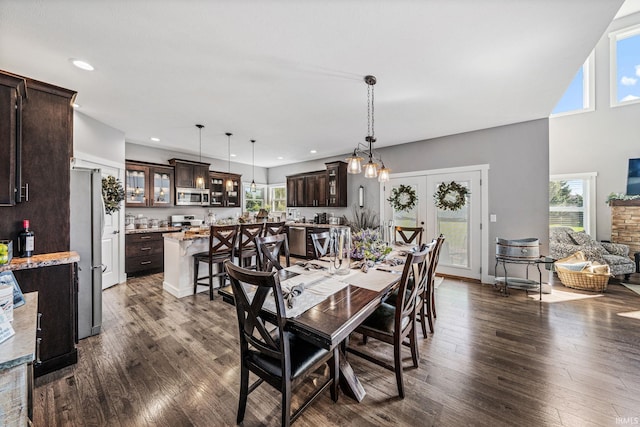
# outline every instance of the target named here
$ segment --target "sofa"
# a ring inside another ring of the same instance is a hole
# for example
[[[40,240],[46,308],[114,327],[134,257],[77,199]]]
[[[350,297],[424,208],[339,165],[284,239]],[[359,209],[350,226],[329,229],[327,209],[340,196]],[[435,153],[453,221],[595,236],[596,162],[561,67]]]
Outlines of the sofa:
[[[636,262],[629,257],[629,247],[623,244],[612,243],[608,242],[598,242],[589,235],[583,232],[575,232],[571,227],[551,227],[550,232],[549,249],[551,258],[558,259],[567,257],[579,251],[583,252],[587,260],[609,265],[612,276],[624,275],[627,280],[630,274],[636,272]]]

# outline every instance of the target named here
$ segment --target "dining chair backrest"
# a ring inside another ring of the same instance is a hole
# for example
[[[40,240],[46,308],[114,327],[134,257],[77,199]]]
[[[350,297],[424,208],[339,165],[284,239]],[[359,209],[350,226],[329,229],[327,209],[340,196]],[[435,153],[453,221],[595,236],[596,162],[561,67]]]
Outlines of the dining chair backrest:
[[[236,240],[238,236],[238,227],[235,225],[229,225],[225,226],[210,226],[209,253],[210,258],[216,255],[220,255],[227,254],[231,256],[236,246]]]
[[[410,227],[396,226],[395,228],[396,236],[399,235],[404,243],[411,244],[422,245],[422,236],[424,231],[423,227]]]
[[[280,256],[284,256],[286,261],[286,267],[290,267],[290,257],[287,234],[283,234],[261,237],[256,237],[255,241],[258,254],[258,265],[260,270],[269,272],[275,268],[277,270],[281,270],[284,268],[281,264],[280,260]]]
[[[283,375],[291,375],[290,359],[284,355],[290,355],[288,334],[283,331],[286,321],[283,295],[277,272],[266,272],[249,270],[226,261],[225,268],[229,276],[234,297],[239,329],[241,353],[242,358],[248,357],[249,351],[256,351],[275,360],[277,365],[281,366]],[[269,297],[274,300],[276,311],[275,318],[264,314],[263,306]],[[280,388],[279,379],[275,386]]]
[[[423,289],[426,272],[426,265],[428,262],[428,248],[423,247],[422,250],[408,254],[399,284],[398,295],[406,297],[396,297],[395,323],[396,333],[400,333],[405,328],[409,326],[405,319],[409,319],[409,323],[415,321],[416,308],[421,300],[420,287]]]
[[[237,247],[237,254],[235,255],[239,258],[241,266],[243,263],[243,259],[256,255],[255,238],[261,236],[263,231],[264,223],[253,223],[249,224],[240,224],[239,229],[239,233]]]
[[[318,259],[322,257],[326,256],[330,254],[330,234],[329,230],[324,232],[312,233],[311,237],[314,249],[315,257]]]
[[[266,222],[264,226],[263,236],[268,236],[286,233],[286,228],[285,223],[286,222],[283,221],[279,222]]]

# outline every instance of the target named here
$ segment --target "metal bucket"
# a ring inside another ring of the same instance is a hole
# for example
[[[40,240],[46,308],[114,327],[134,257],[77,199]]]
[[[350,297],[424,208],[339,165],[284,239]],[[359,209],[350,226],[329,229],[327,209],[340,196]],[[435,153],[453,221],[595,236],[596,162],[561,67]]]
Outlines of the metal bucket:
[[[519,260],[528,260],[537,259],[540,257],[539,244],[539,239],[535,238],[529,238],[510,240],[496,238],[496,258],[503,258]]]

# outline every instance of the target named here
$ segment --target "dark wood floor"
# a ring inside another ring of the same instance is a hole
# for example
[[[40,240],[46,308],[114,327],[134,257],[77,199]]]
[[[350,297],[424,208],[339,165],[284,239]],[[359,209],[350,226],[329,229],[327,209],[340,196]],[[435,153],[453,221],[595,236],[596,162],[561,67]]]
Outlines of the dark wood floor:
[[[511,297],[502,297],[490,286],[446,279],[437,291],[437,317],[435,334],[420,342],[420,368],[405,371],[406,398],[399,401],[393,373],[350,355],[351,362],[368,394],[360,404],[342,395],[335,405],[327,393],[294,423],[298,426],[360,425],[453,426],[475,425],[484,426],[515,425],[616,426],[629,417],[640,417],[640,320],[620,316],[616,313],[640,310],[640,296],[617,284],[611,284],[604,297],[543,305],[526,297],[523,291],[512,291]],[[103,333],[79,342],[79,363],[36,380],[34,416],[35,426],[107,425],[120,426],[214,426],[235,424],[239,382],[237,327],[234,308],[217,299],[211,303],[206,294],[177,299],[161,290],[162,274],[131,280],[104,291]],[[250,396],[244,425],[279,425],[279,395],[264,383]],[[391,347],[371,340],[367,347],[392,357]]]

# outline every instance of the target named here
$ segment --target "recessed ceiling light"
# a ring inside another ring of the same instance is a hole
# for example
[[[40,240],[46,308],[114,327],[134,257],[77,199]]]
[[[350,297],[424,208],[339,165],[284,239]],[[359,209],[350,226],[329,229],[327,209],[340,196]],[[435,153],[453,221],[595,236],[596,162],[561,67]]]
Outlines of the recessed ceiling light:
[[[311,155],[312,154],[316,154],[317,152],[317,150],[310,150]]]
[[[155,137],[150,137],[150,140],[155,142],[159,142],[160,140],[159,138]]]
[[[73,102],[72,107],[78,109],[76,108],[81,108],[80,104],[74,103]]]
[[[234,153],[230,154],[231,157],[236,157],[236,154],[232,154]]]
[[[283,160],[285,158],[281,156],[280,156],[276,158],[279,160]]]
[[[83,70],[91,71],[95,68],[90,64],[88,62],[77,59],[71,59],[72,64],[77,67]]]

